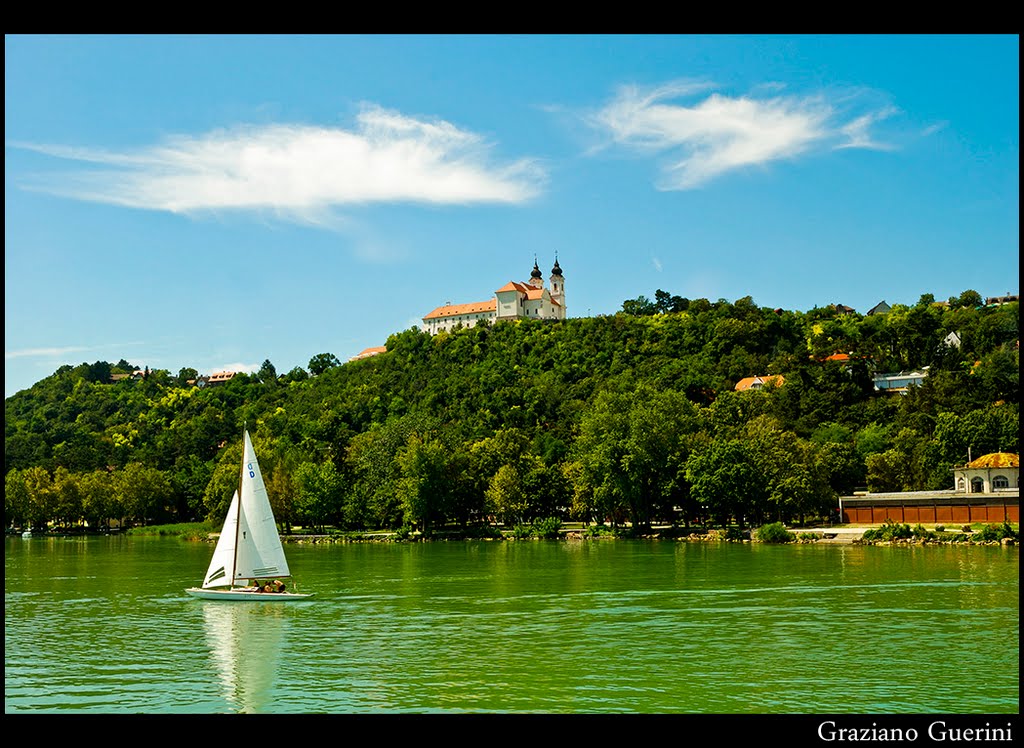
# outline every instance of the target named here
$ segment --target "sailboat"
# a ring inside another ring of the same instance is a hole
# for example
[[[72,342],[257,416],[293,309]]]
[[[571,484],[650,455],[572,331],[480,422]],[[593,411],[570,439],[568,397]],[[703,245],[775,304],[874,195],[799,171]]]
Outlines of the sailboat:
[[[202,586],[185,589],[188,594],[199,598],[217,600],[230,600],[289,601],[307,599],[314,596],[286,590],[282,579],[289,579],[291,575],[255,452],[248,431],[244,429],[244,442],[239,487],[234,493],[229,509]]]

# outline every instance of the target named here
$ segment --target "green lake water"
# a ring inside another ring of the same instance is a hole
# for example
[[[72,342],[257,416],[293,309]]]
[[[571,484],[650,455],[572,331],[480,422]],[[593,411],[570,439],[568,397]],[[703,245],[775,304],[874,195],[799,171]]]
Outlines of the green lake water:
[[[799,545],[617,541],[444,542],[417,544],[285,544],[299,590],[317,594],[310,602],[280,603],[207,602],[186,596],[183,588],[201,583],[213,546],[167,538],[108,537],[80,539],[8,537],[5,542],[5,713],[192,714],[251,712],[350,714],[456,713],[887,714],[1017,714],[1019,710],[1019,547]]]

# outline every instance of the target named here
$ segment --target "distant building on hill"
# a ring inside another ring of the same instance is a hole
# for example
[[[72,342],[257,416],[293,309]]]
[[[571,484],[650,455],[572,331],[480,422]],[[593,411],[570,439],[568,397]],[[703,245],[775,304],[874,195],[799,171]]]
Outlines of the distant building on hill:
[[[870,316],[886,314],[891,311],[891,306],[889,305],[883,300],[866,312],[866,316]]]
[[[919,370],[913,371],[904,371],[893,373],[876,374],[873,378],[874,387],[876,391],[883,391],[891,393],[906,394],[910,387],[921,385],[928,374],[929,367],[926,366]]]
[[[492,300],[457,304],[448,303],[433,310],[422,318],[422,330],[431,334],[450,330],[459,325],[470,328],[482,320],[490,324],[497,321],[524,319],[561,320],[566,319],[565,283],[562,270],[556,257],[549,280],[551,286],[546,288],[541,272],[535,260],[530,280],[523,282],[511,281],[495,291]]]
[[[838,314],[853,314],[857,311],[852,307],[847,306],[842,304],[833,304],[829,306]]]
[[[1004,296],[991,297],[985,298],[985,306],[998,306],[1009,303],[1014,303],[1019,302],[1019,296],[1015,294],[1008,294]]]
[[[386,346],[376,346],[367,348],[349,359],[350,362],[369,358],[386,352]]]
[[[236,372],[230,371],[223,371],[219,372],[215,372],[207,376],[200,376],[195,381],[196,386],[202,388],[209,386],[217,386],[225,383],[229,381],[235,376]]]
[[[735,386],[735,391],[759,390],[769,386],[780,387],[784,384],[785,380],[782,375],[768,375],[749,377],[740,380]]]

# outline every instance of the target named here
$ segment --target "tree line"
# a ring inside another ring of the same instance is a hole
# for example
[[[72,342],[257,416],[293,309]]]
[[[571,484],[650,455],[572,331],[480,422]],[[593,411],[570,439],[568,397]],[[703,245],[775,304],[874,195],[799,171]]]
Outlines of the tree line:
[[[926,294],[913,306],[896,304],[888,314],[866,316],[835,306],[797,312],[759,307],[748,297],[733,302],[684,299],[658,289],[654,299],[626,300],[620,312],[605,317],[476,325],[431,336],[414,328],[390,336],[385,354],[344,364],[327,352],[281,376],[268,359],[255,375],[240,374],[216,387],[196,388],[197,370],[151,371],[114,382],[111,375],[138,370],[126,361],[69,365],[5,401],[6,526],[222,521],[237,478],[242,423],[249,424],[278,520],[285,526],[391,529],[528,523],[548,516],[647,526],[657,523],[756,524],[830,516],[840,496],[856,490],[921,490],[952,487],[952,466],[989,451],[1018,452],[1019,321],[1017,303],[985,307],[973,290],[940,304]],[[875,390],[873,374],[929,367],[923,383],[901,396]],[[757,374],[782,376],[761,391],[734,391],[737,381]]]

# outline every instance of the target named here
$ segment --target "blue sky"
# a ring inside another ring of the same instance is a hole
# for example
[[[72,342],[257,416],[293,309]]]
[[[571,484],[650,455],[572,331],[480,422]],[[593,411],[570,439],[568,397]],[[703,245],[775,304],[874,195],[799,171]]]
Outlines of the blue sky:
[[[509,280],[527,280],[535,258],[546,277],[556,256],[564,272],[569,317],[615,313],[624,301],[662,289],[689,298],[752,298],[757,305],[804,311],[838,302],[864,312],[880,301],[914,304],[924,292],[943,300],[970,288],[985,296],[1019,292],[1019,37],[1006,36],[562,36],[31,36],[5,36],[5,398],[67,364],[124,359],[149,368],[254,371],[268,358],[282,374],[323,352],[344,360],[414,324],[440,304],[484,301]]]

